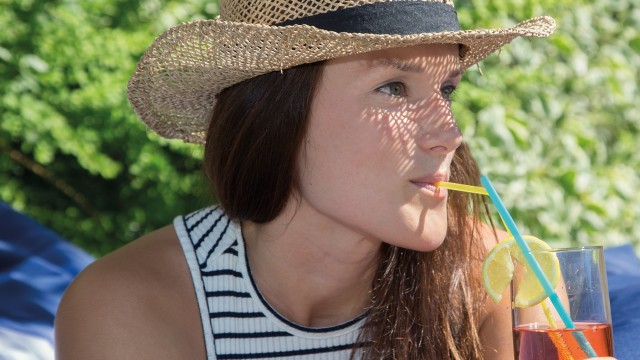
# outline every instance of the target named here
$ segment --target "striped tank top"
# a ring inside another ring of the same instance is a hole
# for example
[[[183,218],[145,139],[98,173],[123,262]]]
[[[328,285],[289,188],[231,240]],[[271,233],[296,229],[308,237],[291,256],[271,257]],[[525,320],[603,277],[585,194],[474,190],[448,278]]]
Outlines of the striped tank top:
[[[174,225],[187,261],[193,281],[200,312],[206,347],[207,359],[302,359],[306,360],[331,359],[349,359],[352,349],[364,320],[364,315],[340,325],[323,328],[309,328],[292,323],[276,312],[261,295],[252,278],[247,259],[240,224],[230,220],[219,207],[209,207],[175,219]]]

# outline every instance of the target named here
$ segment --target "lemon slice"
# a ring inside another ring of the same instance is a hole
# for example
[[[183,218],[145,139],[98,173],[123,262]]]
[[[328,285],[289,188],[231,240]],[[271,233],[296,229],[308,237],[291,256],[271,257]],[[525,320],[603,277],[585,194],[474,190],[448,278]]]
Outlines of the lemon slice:
[[[504,291],[511,281],[514,275],[514,260],[524,266],[524,277],[520,280],[517,292],[513,303],[514,307],[528,307],[536,305],[546,299],[547,295],[533,272],[530,268],[514,238],[512,237],[495,246],[487,255],[482,265],[482,279],[483,285],[489,296],[496,302],[500,301]],[[556,254],[544,252],[533,254],[553,288],[557,285],[560,274],[559,263]],[[532,251],[550,249],[549,245],[535,237],[526,235],[522,236]]]

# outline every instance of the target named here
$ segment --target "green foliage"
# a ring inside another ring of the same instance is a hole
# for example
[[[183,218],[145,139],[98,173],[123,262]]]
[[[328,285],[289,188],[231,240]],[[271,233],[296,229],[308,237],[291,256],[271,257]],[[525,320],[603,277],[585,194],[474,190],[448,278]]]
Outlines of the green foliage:
[[[0,100],[0,198],[98,256],[169,222],[173,216],[199,208],[211,202],[200,167],[202,148],[159,138],[151,133],[137,120],[126,99],[126,84],[142,52],[161,31],[182,21],[215,16],[218,1],[196,0],[0,0]],[[599,243],[607,245],[640,241],[640,177],[640,157],[635,145],[640,126],[639,92],[640,76],[640,8],[636,0],[460,0],[455,3],[464,28],[511,26],[521,19],[549,13],[558,21],[558,31],[548,39],[518,39],[480,64],[481,71],[469,69],[453,108],[484,174],[489,175],[523,231],[562,245]]]
[[[201,148],[163,140],[149,133],[136,118],[126,99],[126,84],[140,56],[155,36],[165,28],[181,21],[212,14],[216,9],[204,1],[183,4],[177,1],[86,0],[42,1],[22,1],[1,4],[0,23],[9,25],[0,34],[0,110],[2,117],[0,128],[0,197],[98,256],[167,223],[177,214],[195,209],[211,201],[200,170]]]
[[[640,126],[639,90],[640,76],[640,6],[636,1],[582,0],[511,1],[473,1],[457,5],[462,21],[490,26],[507,26],[516,23],[514,19],[548,14],[556,19],[559,28],[549,39],[517,40],[480,64],[483,74],[472,69],[467,73],[468,86],[463,86],[455,112],[483,172],[489,176],[524,231],[560,245],[600,244],[609,245],[628,243],[640,244],[640,180],[638,173],[640,162],[636,144]]]

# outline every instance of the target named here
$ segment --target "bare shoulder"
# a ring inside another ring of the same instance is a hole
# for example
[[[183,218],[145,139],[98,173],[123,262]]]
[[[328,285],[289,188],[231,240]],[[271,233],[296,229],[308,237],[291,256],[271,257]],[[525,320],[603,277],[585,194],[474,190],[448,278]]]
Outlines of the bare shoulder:
[[[204,358],[204,346],[197,303],[189,271],[176,234],[172,226],[168,226],[147,235],[96,261],[84,270],[67,289],[56,315],[56,351],[58,359],[155,359]]]
[[[479,230],[479,234],[482,240],[484,246],[485,252],[489,251],[496,245],[500,242],[507,239],[509,236],[506,231],[494,228],[484,223],[478,223]]]

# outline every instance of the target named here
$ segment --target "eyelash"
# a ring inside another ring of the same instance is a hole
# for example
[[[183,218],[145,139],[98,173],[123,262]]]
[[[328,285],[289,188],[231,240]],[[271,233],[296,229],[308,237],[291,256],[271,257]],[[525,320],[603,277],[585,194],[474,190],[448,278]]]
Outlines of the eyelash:
[[[383,85],[376,89],[376,91],[383,93],[389,96],[396,97],[401,96],[399,97],[403,97],[407,96],[406,85],[403,83],[399,81],[394,81]],[[401,93],[399,94],[392,94],[392,92],[383,90],[384,89],[390,89],[395,86],[399,86],[400,88]]]
[[[443,98],[447,101],[451,103],[455,99],[457,90],[458,90],[458,87],[453,85],[446,85],[441,88],[441,94]]]
[[[399,81],[394,81],[383,85],[375,90],[379,92],[393,97],[407,97],[406,85]],[[442,98],[448,102],[452,102],[454,100],[456,93],[458,87],[454,85],[445,85],[440,88]],[[396,86],[400,86],[400,94],[392,94],[391,88]]]

